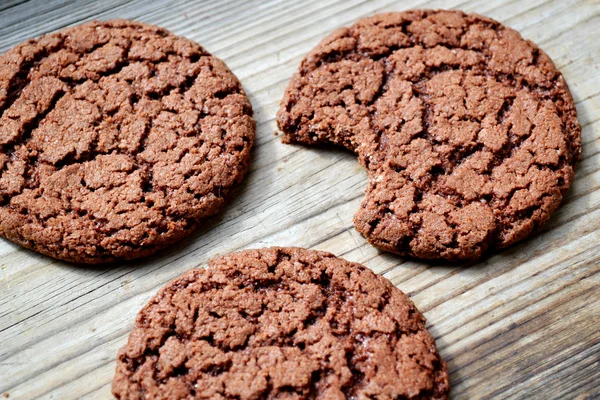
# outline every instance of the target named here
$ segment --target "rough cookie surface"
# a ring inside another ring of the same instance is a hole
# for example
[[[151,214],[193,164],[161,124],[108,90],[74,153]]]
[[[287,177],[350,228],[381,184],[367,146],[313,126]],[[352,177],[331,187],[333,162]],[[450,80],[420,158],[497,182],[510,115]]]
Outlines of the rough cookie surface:
[[[210,261],[208,269],[195,269],[174,280],[161,290],[139,314],[127,344],[119,352],[112,390],[117,399],[370,399],[447,399],[449,388],[447,369],[437,351],[433,338],[425,329],[425,320],[408,297],[386,280],[360,265],[351,263],[327,253],[295,248],[270,248],[235,253]]]
[[[468,259],[480,257],[487,248],[503,248],[528,236],[533,229],[545,222],[556,208],[573,180],[573,167],[580,154],[580,129],[572,97],[563,78],[548,56],[533,43],[525,40],[515,31],[485,17],[454,11],[417,10],[379,15],[358,21],[353,27],[339,29],[324,40],[305,58],[286,91],[277,119],[285,141],[309,144],[334,143],[354,151],[369,173],[370,182],[361,208],[355,216],[355,227],[373,244],[391,252],[425,258]]]
[[[133,258],[151,254],[188,234],[204,218],[218,212],[231,188],[241,180],[247,168],[255,131],[251,105],[237,79],[222,61],[212,56],[197,44],[157,27],[129,21],[116,20],[89,23],[27,41],[0,56],[0,235],[44,254],[64,260],[91,263]]]

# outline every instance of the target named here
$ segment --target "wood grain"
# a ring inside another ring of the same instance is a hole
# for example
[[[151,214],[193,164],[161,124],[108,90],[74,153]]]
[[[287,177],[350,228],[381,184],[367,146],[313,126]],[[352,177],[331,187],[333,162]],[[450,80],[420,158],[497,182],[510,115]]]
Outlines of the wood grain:
[[[600,1],[478,1],[294,0],[148,1],[0,0],[0,52],[26,39],[89,19],[130,18],[159,25],[195,40],[226,62],[249,91],[258,125],[258,137],[249,174],[237,197],[221,215],[208,221],[198,234],[149,259],[105,267],[80,266],[54,261],[0,239],[0,393],[8,392],[11,399],[108,399],[117,349],[124,344],[137,312],[162,285],[188,269],[204,265],[209,258],[238,249],[274,245],[292,245],[325,250],[364,264],[386,277],[411,296],[426,317],[443,357],[449,362],[453,398],[499,398],[588,399],[600,397],[600,138]],[[583,152],[574,184],[560,209],[541,231],[522,244],[476,264],[454,266],[426,263],[377,252],[353,229],[352,218],[362,198],[368,177],[352,155],[342,150],[326,151],[283,145],[275,135],[274,115],[286,84],[302,58],[322,37],[337,27],[374,13],[420,7],[461,9],[488,15],[519,31],[540,45],[563,72],[575,97],[582,129]]]

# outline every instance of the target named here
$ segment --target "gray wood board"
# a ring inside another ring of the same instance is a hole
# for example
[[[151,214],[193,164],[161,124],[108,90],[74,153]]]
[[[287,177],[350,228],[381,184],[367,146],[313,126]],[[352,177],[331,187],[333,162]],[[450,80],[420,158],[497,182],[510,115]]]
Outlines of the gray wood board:
[[[226,62],[246,87],[253,105],[258,128],[251,170],[237,196],[218,217],[209,220],[197,234],[147,260],[101,267],[87,267],[58,262],[0,239],[0,394],[8,391],[11,399],[50,398],[109,399],[117,350],[125,343],[137,312],[162,285],[189,269],[204,265],[209,258],[239,249],[279,245],[289,245],[326,250],[369,267],[405,291],[423,311],[443,357],[449,362],[453,398],[597,398],[600,388],[600,273],[600,1],[365,1],[361,0],[179,1],[56,1],[0,1],[0,48],[2,52],[25,39],[91,19],[131,18],[165,27],[198,42]],[[474,265],[452,266],[415,261],[376,251],[353,229],[352,218],[361,201],[368,176],[352,154],[339,150],[320,150],[282,144],[276,135],[275,113],[288,80],[305,54],[333,29],[374,13],[413,8],[456,8],[487,15],[514,28],[540,45],[563,71],[576,100],[582,132],[583,151],[572,189],[555,215],[538,233],[523,243]]]

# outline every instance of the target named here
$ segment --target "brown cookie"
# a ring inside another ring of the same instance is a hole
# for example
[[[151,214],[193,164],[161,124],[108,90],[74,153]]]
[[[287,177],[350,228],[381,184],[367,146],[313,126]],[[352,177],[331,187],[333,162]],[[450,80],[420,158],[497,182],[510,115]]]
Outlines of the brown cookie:
[[[138,315],[127,344],[119,352],[112,392],[119,399],[371,399],[447,399],[449,388],[447,367],[438,354],[433,338],[425,329],[425,320],[408,297],[384,278],[357,264],[340,259],[328,253],[295,248],[270,248],[239,252],[209,261],[208,269],[195,269],[174,280],[161,290]]]
[[[247,169],[255,132],[251,105],[237,79],[222,61],[212,56],[199,45],[154,26],[123,20],[88,23],[25,42],[0,56],[0,234],[8,239],[46,255],[69,261],[92,263],[135,258],[151,254],[189,234],[201,220],[218,212],[231,189],[240,182]]]
[[[351,27],[339,29],[323,40],[302,62],[286,91],[277,118],[285,142],[312,144],[332,143],[353,150],[368,171],[370,181],[363,204],[355,217],[355,226],[372,244],[396,253],[424,258],[468,259],[479,258],[487,248],[503,248],[524,238],[549,218],[572,183],[574,165],[580,153],[580,128],[573,99],[563,78],[548,56],[533,43],[524,39],[515,31],[485,17],[454,11],[417,10],[379,15],[361,20]]]

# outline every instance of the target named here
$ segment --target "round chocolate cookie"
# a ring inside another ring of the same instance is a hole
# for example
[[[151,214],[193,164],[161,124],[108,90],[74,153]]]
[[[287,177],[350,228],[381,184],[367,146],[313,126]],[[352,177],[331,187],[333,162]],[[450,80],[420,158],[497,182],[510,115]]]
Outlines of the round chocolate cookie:
[[[119,351],[112,392],[119,399],[439,399],[447,399],[449,390],[447,367],[439,355],[432,337],[425,329],[425,320],[408,297],[386,280],[360,265],[343,260],[327,253],[296,248],[271,248],[239,252],[209,261],[209,268],[192,270],[169,283],[139,313],[127,344]]]
[[[549,218],[572,183],[574,166],[580,154],[580,128],[573,99],[563,78],[548,56],[533,43],[524,39],[515,31],[485,17],[454,11],[417,10],[379,15],[361,20],[351,27],[339,29],[325,39],[305,58],[286,91],[277,118],[285,142],[312,144],[332,143],[353,150],[369,173],[369,183],[363,203],[355,218],[355,226],[372,244],[396,253],[423,258],[468,259],[479,258],[487,248],[503,248],[524,238]]]
[[[234,185],[240,182],[247,169],[255,132],[251,105],[237,79],[222,61],[212,56],[197,44],[157,27],[131,21],[115,20],[88,23],[34,39],[17,46],[0,57],[0,234],[8,239],[46,255],[69,261],[92,263],[135,258],[151,254],[190,233],[202,219],[218,212]]]

